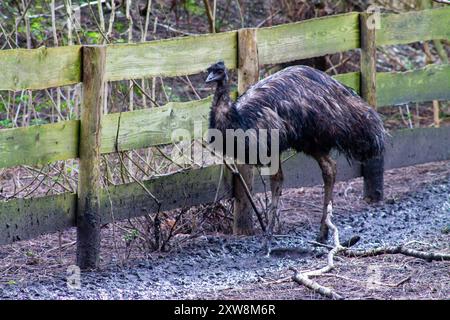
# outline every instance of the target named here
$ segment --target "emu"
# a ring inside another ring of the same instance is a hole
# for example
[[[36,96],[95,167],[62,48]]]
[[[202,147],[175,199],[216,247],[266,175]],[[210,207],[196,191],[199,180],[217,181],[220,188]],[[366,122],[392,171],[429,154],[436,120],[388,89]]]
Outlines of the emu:
[[[328,228],[325,222],[327,206],[333,199],[333,192],[336,176],[336,163],[330,155],[331,149],[336,149],[350,160],[364,161],[383,155],[386,133],[381,118],[367,103],[350,88],[345,86],[323,72],[306,66],[295,66],[284,69],[260,81],[252,86],[233,103],[229,96],[230,90],[228,72],[222,61],[208,67],[206,83],[216,83],[216,88],[209,119],[209,128],[225,133],[227,129],[241,129],[245,131],[249,129],[279,129],[279,153],[291,149],[307,154],[316,160],[321,170],[324,183],[324,204],[318,241],[325,242],[328,237]],[[277,212],[279,200],[282,192],[283,174],[280,164],[278,172],[270,176],[272,199],[270,209],[268,234],[272,232],[274,216]]]

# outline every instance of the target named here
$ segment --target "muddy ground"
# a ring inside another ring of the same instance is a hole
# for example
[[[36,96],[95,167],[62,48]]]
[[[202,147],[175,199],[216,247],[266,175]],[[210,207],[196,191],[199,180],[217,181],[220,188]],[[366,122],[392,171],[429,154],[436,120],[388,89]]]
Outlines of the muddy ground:
[[[81,273],[81,289],[75,290],[67,288],[66,269],[75,261],[75,231],[69,230],[61,235],[62,251],[58,245],[58,235],[47,235],[33,240],[0,247],[0,299],[323,299],[319,295],[291,281],[292,272],[288,268],[293,267],[301,271],[322,267],[326,260],[327,249],[313,246],[309,241],[314,240],[318,230],[321,212],[322,188],[318,187],[285,190],[283,198],[282,225],[275,240],[275,246],[306,249],[293,252],[277,251],[267,258],[261,250],[261,236],[239,237],[216,233],[208,233],[185,242],[183,246],[165,253],[158,252],[144,253],[135,249],[126,261],[117,259],[117,245],[112,240],[112,228],[103,228],[101,271]],[[424,250],[450,252],[450,161],[387,171],[386,176],[386,200],[381,204],[369,206],[361,198],[362,180],[358,179],[339,183],[336,187],[334,221],[340,230],[343,239],[356,235],[362,236],[355,248],[369,248],[382,245],[402,244],[414,241],[409,247]],[[347,299],[450,299],[450,262],[429,262],[399,255],[386,255],[372,258],[336,258],[336,269],[330,275],[318,278],[318,282],[333,288]]]

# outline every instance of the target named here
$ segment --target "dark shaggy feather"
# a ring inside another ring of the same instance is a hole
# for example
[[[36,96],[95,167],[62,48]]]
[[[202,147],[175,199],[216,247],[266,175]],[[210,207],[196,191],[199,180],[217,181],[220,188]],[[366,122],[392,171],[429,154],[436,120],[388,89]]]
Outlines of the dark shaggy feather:
[[[210,115],[210,128],[216,128],[224,131],[228,129],[280,129],[280,152],[292,148],[310,155],[317,156],[328,154],[331,149],[336,149],[346,155],[347,158],[362,161],[379,156],[383,153],[386,133],[379,115],[351,89],[343,85],[326,74],[322,72],[306,66],[296,66],[287,68],[260,81],[249,89],[234,103],[230,102],[227,80],[219,82]]]

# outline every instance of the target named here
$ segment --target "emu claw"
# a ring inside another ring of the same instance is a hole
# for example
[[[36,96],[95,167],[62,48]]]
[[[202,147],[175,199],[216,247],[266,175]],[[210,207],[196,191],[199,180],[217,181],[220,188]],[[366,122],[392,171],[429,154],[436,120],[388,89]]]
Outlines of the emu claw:
[[[348,248],[354,245],[358,242],[360,241],[361,237],[358,235],[354,236],[351,237],[351,238],[344,241],[340,244],[344,247],[346,247]]]
[[[316,238],[316,242],[323,244],[326,244],[328,239],[328,235],[321,232]]]

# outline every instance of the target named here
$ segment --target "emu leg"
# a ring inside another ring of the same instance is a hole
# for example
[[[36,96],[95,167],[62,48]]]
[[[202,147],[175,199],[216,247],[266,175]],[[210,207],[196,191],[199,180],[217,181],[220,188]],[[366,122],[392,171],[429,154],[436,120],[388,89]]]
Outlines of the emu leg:
[[[327,211],[327,205],[333,201],[333,190],[336,177],[336,163],[329,155],[323,156],[315,157],[321,169],[324,183],[324,198],[323,213],[321,221],[320,231],[317,240],[318,242],[325,243],[328,237],[328,227],[325,222]]]
[[[270,181],[272,197],[272,201],[270,207],[268,211],[268,224],[266,232],[266,242],[265,246],[268,250],[272,236],[275,223],[278,215],[279,206],[279,202],[282,192],[283,176],[282,167],[281,169],[281,162],[279,168],[276,174],[275,174],[270,177]]]

